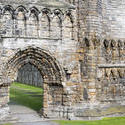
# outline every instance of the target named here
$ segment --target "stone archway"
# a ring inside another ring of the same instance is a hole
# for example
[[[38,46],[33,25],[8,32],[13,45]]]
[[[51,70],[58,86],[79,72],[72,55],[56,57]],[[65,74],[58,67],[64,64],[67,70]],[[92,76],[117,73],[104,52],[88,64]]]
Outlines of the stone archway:
[[[60,66],[56,59],[47,52],[44,50],[40,48],[27,47],[26,49],[17,51],[13,57],[8,61],[5,67],[4,73],[3,73],[5,77],[3,78],[6,79],[6,82],[2,83],[8,85],[8,86],[16,79],[18,71],[22,66],[28,63],[29,63],[35,66],[40,71],[41,75],[43,78],[43,88],[44,92],[43,97],[43,104],[42,115],[46,117],[52,117],[54,114],[55,111],[55,116],[58,117],[57,108],[63,105],[63,87],[62,83],[64,79],[63,75],[63,71]],[[42,108],[42,105],[41,106]]]

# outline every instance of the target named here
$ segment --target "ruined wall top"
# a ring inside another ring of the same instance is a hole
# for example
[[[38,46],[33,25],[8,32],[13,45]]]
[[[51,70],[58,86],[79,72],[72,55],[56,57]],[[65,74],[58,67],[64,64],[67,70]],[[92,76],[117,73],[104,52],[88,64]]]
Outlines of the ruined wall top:
[[[6,0],[1,0],[0,3],[6,5],[10,4],[15,5],[15,4],[29,6],[29,5],[42,6],[47,7],[62,8],[74,8],[74,6],[66,2],[64,2],[60,0],[8,0],[10,1]]]

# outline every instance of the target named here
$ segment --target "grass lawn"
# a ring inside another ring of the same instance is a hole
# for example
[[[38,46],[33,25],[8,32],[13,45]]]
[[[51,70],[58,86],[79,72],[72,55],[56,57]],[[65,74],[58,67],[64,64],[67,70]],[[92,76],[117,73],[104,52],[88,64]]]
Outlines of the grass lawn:
[[[11,123],[7,123],[5,124],[1,124],[4,125],[13,125]]]
[[[117,117],[115,118],[104,118],[103,120],[89,121],[62,121],[64,120],[57,121],[55,121],[61,125],[125,125],[125,117]]]
[[[10,103],[14,103],[26,106],[37,111],[39,111],[42,107],[42,101],[43,103],[42,99],[42,95],[43,91],[42,88],[32,86],[24,84],[14,82],[11,86],[10,91]]]

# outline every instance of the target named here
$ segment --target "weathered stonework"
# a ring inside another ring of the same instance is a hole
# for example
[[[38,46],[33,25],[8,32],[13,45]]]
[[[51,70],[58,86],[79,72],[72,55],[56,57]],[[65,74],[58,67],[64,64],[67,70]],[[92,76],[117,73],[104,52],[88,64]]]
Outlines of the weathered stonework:
[[[95,119],[113,115],[125,115],[125,44],[123,35],[125,28],[122,27],[121,36],[117,35],[117,28],[121,27],[124,21],[122,16],[124,16],[123,8],[120,9],[116,6],[117,0],[108,2],[107,0],[102,1],[100,0],[83,0],[14,0],[1,0],[0,3],[0,72],[0,118],[2,119],[9,114],[9,108],[6,108],[9,101],[9,87],[13,81],[17,80],[18,72],[24,65],[30,64],[36,67],[41,75],[42,79],[42,86],[44,90],[43,99],[43,108],[41,105],[41,112],[43,116],[51,118],[56,117],[56,118],[79,119]],[[113,14],[120,19],[116,20],[115,21]],[[116,14],[114,8],[119,10]],[[110,16],[113,19],[109,21]],[[120,23],[120,27],[116,23]],[[120,12],[123,15],[119,15]],[[112,25],[110,27],[110,21]]]

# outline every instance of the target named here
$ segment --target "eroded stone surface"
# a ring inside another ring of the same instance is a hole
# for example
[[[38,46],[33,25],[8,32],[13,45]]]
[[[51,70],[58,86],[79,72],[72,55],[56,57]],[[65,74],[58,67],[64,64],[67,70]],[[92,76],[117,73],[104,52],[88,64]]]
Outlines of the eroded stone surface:
[[[118,112],[123,108],[124,109],[125,101],[125,64],[125,49],[124,34],[125,30],[124,26],[124,1],[120,2],[117,0],[111,1],[103,0],[105,1],[97,0],[92,1],[90,0],[86,1],[80,0],[70,0],[54,1],[59,4],[51,7],[51,0],[48,7],[44,5],[41,0],[41,5],[37,5],[37,1],[31,0],[25,4],[24,1],[15,1],[14,5],[10,1],[6,6],[6,1],[1,1],[0,8],[0,74],[0,83],[1,87],[0,102],[1,109],[6,105],[9,100],[8,89],[11,83],[16,79],[18,70],[25,64],[30,63],[35,66],[36,66],[43,78],[43,87],[44,91],[43,98],[44,99],[43,106],[43,110],[41,110],[43,116],[52,118],[55,117],[72,119],[85,118],[89,116],[94,117],[97,111],[102,112],[96,117],[115,114],[122,115]],[[115,105],[113,112],[104,113],[103,109],[114,106]],[[63,4],[68,5],[64,7],[59,7]],[[123,109],[122,114],[125,114]],[[120,106],[118,111],[118,106]]]

